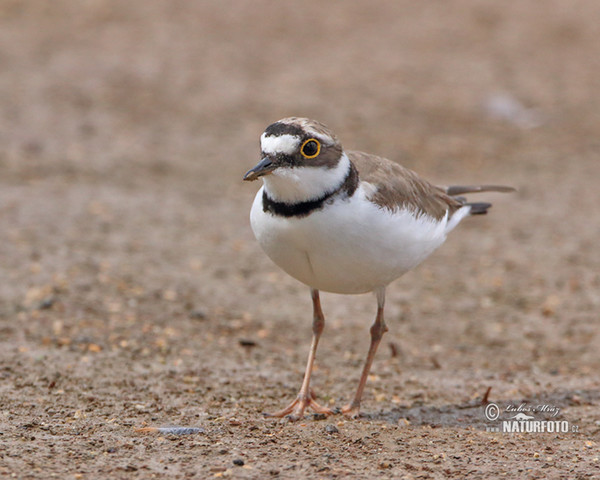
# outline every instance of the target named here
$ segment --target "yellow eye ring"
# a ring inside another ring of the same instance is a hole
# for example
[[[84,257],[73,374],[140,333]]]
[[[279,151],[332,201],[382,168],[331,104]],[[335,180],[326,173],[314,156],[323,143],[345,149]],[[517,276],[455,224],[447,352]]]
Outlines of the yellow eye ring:
[[[320,154],[321,146],[320,142],[314,138],[310,138],[305,141],[302,145],[300,151],[303,156],[308,159],[311,159],[316,157]]]

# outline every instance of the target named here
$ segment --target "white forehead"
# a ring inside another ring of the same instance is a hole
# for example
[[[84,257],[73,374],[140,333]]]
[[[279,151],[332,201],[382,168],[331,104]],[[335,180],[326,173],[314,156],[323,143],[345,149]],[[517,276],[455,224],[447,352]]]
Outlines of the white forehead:
[[[261,136],[261,148],[263,153],[268,154],[274,154],[281,153],[290,155],[296,152],[301,141],[300,137],[288,134],[285,134],[277,136],[272,135],[267,137],[264,132]]]

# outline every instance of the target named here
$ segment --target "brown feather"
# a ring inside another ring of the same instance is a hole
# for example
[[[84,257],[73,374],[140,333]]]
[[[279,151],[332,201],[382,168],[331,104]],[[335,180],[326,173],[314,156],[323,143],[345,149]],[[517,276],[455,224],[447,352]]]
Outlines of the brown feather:
[[[448,212],[450,216],[464,204],[446,193],[445,189],[434,185],[421,178],[414,172],[396,163],[384,158],[356,151],[351,151],[346,154],[358,170],[360,181],[373,185],[373,192],[368,195],[369,200],[383,208],[393,211],[403,208],[413,209],[417,214],[425,214],[438,220],[444,217]]]
[[[445,191],[448,195],[453,196],[459,195],[467,193],[492,192],[499,192],[504,193],[513,192],[517,190],[513,187],[498,185],[471,185],[463,186],[457,185],[455,186],[443,187]]]

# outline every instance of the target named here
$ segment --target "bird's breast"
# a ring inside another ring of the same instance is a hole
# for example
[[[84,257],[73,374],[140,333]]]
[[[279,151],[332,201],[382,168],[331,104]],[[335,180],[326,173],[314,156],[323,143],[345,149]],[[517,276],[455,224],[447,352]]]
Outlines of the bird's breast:
[[[361,187],[351,198],[340,198],[303,217],[283,217],[264,211],[262,203],[263,190],[261,187],[255,198],[250,215],[251,225],[257,240],[267,255],[281,268],[294,278],[314,288],[328,292],[349,294],[364,293],[386,285],[418,264],[445,240],[444,228],[446,219],[439,221],[404,210],[393,212],[381,208],[369,201]]]

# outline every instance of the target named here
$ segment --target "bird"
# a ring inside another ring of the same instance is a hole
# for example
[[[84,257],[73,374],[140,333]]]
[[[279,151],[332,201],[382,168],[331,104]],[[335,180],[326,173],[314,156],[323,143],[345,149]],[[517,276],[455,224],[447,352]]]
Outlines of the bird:
[[[515,191],[512,187],[498,185],[436,186],[422,178],[413,171],[385,158],[357,151],[346,151],[332,130],[318,121],[299,117],[287,117],[269,125],[260,137],[261,160],[242,177],[246,181],[262,179],[263,185],[257,192],[250,211],[250,224],[257,241],[268,257],[288,274],[310,288],[313,306],[312,340],[303,381],[295,399],[283,409],[266,415],[276,417],[286,417],[293,421],[303,418],[307,409],[311,409],[317,414],[329,415],[339,413],[355,418],[359,417],[363,393],[375,354],[387,327],[384,318],[385,291],[389,284],[421,263],[445,241],[447,235],[467,216],[485,214],[492,204],[484,202],[468,202],[462,195],[469,193]],[[333,409],[319,404],[310,386],[310,382],[319,341],[326,324],[320,301],[320,291],[342,294],[359,294],[374,292],[377,300],[377,312],[370,330],[371,341],[355,395],[351,401],[340,409]]]

